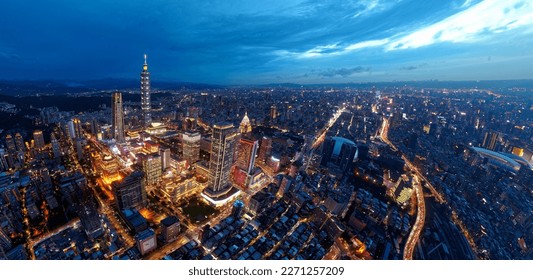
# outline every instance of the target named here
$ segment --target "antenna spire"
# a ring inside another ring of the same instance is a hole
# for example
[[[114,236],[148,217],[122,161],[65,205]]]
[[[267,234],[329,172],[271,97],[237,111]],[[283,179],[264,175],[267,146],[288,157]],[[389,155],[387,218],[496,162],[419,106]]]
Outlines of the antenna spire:
[[[147,65],[147,54],[144,54],[144,64]]]

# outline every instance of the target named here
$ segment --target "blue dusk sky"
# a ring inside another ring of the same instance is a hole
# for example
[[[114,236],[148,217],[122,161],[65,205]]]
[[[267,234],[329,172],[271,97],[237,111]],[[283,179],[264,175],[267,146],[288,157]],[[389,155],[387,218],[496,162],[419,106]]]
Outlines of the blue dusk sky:
[[[30,1],[26,0],[2,0],[0,15],[0,80],[23,79],[85,80],[107,78],[137,78],[142,66],[144,53],[148,53],[148,61],[153,80],[225,84],[298,83],[308,84],[317,83],[370,82],[401,80],[462,80],[533,79],[533,0],[363,0],[359,1],[337,0],[283,0],[263,1],[241,0],[126,0],[122,1],[100,0],[83,1],[73,0]]]

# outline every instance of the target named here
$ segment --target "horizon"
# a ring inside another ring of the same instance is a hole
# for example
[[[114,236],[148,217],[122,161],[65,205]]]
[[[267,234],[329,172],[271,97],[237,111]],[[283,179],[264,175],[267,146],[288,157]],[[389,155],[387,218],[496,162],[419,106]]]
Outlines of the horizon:
[[[20,2],[7,3],[4,8],[7,15],[0,20],[0,31],[4,35],[0,47],[0,76],[8,80],[62,80],[83,81],[113,79],[136,79],[141,71],[144,53],[148,54],[149,69],[155,81],[189,83],[227,86],[236,85],[293,84],[307,85],[324,84],[449,81],[529,80],[533,56],[528,48],[533,42],[533,5],[523,1],[464,0],[419,2],[412,0],[380,1],[319,2],[294,0],[290,1],[275,1],[269,4],[213,1],[209,4],[190,2],[159,1],[155,3],[120,2],[116,3],[93,3],[83,6],[60,0],[54,5],[36,2],[30,11]]]

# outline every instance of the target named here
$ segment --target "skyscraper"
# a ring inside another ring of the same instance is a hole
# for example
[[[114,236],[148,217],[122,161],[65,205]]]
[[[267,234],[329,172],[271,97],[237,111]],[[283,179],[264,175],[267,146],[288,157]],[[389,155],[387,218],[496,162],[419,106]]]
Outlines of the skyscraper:
[[[112,185],[117,205],[120,211],[130,208],[136,208],[138,209],[147,206],[147,199],[145,187],[143,177],[143,173],[140,171],[135,171],[132,173],[121,182],[116,181],[112,183]]]
[[[44,137],[43,136],[43,132],[40,130],[35,130],[33,134],[35,148],[41,150],[39,149],[44,149],[45,145]]]
[[[187,160],[187,164],[191,165],[195,163],[199,160],[200,148],[201,135],[197,132],[185,132],[182,134],[183,146],[183,159]]]
[[[327,137],[324,141],[322,145],[322,157],[320,163],[321,166],[327,166],[328,162],[330,161],[334,150],[336,140],[331,137]]]
[[[51,141],[52,149],[54,157],[54,158],[58,158],[61,157],[61,152],[60,145],[54,134],[52,132],[51,137]]]
[[[482,147],[491,150],[495,151],[498,142],[499,134],[498,132],[492,131],[490,132],[486,132],[484,138],[482,145]]]
[[[7,150],[10,154],[11,153],[15,152],[16,150],[15,142],[13,138],[9,133],[5,138],[5,139]]]
[[[259,157],[258,155],[259,160],[263,163],[266,163],[271,154],[272,146],[272,139],[265,136],[264,136],[261,141],[259,152]]]
[[[270,109],[270,118],[272,122],[277,118],[277,107],[274,105],[272,105]]]
[[[258,141],[254,141],[242,138],[239,141],[237,156],[235,166],[244,171],[248,174],[250,174],[254,166],[255,158],[257,152],[258,146]]]
[[[25,150],[24,140],[23,139],[20,133],[16,133],[15,136],[16,149],[20,152],[24,152]]]
[[[82,130],[81,123],[80,119],[76,118],[74,118],[72,119],[73,125],[75,138],[81,138],[83,133]]]
[[[357,150],[357,146],[356,145],[351,143],[346,142],[342,144],[340,152],[338,162],[339,160],[339,167],[343,172],[347,172],[352,166]]]
[[[122,96],[120,92],[116,91],[118,92],[113,93],[112,98],[112,128],[113,138],[118,142],[124,142],[124,128],[123,107]]]
[[[222,192],[227,189],[229,182],[229,177],[231,170],[236,139],[238,134],[236,132],[232,123],[220,123],[213,126],[212,143],[209,167],[209,187],[212,193],[214,194]]]
[[[161,166],[162,170],[164,170],[170,167],[170,162],[171,160],[170,155],[171,153],[170,148],[160,148],[159,153],[159,154],[161,158]]]
[[[150,74],[148,71],[147,59],[147,55],[145,53],[144,60],[143,69],[141,73],[141,104],[142,116],[143,126],[146,127],[150,125],[152,121],[151,114],[151,108],[150,85]]]

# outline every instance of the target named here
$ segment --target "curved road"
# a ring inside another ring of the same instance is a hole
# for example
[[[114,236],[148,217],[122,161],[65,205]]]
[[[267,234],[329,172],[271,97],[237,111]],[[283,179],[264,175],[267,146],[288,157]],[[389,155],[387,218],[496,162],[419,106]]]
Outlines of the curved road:
[[[419,172],[412,165],[407,159],[406,157],[402,156],[402,158],[406,163],[410,170],[414,173],[413,179],[413,185],[417,201],[417,216],[415,222],[409,235],[404,248],[404,252],[403,259],[410,260],[413,258],[414,251],[415,247],[419,240],[425,221],[425,206],[424,195],[421,182],[418,177]],[[399,151],[388,139],[388,135],[389,123],[388,119],[384,117],[380,133],[381,139],[395,151]]]

